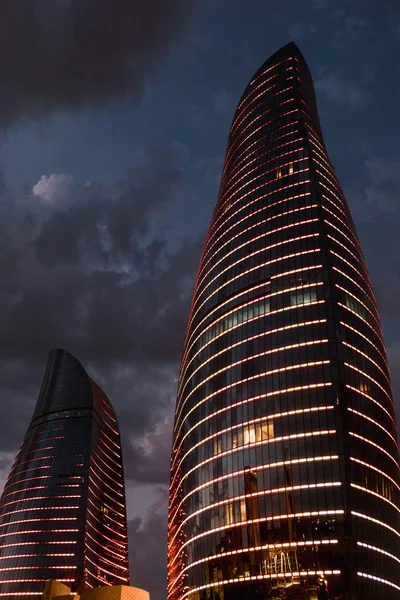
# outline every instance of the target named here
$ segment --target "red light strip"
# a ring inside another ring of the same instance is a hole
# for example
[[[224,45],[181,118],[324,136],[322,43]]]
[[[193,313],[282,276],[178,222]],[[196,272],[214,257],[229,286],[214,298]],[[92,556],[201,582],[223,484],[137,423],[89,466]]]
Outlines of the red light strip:
[[[50,517],[46,518],[36,518],[24,519],[12,521],[5,523],[0,523],[0,528],[22,523],[40,522],[59,521],[76,521],[78,517]],[[10,535],[14,533],[20,533],[18,532],[10,532]],[[15,511],[18,512],[24,512],[22,511]],[[7,534],[1,534],[4,535],[9,535]],[[54,531],[53,529],[49,531]],[[44,530],[47,531],[49,530]]]
[[[264,123],[259,127],[253,128],[256,123],[261,119],[265,119],[265,115],[274,111],[271,109],[265,111],[258,115],[243,128],[241,129],[239,138],[236,138],[226,153],[225,161],[226,167],[230,166],[231,168],[237,161],[236,155],[239,149],[260,130],[265,129],[277,119],[273,117],[271,120]],[[294,98],[290,98],[281,102],[281,106],[294,102]],[[286,112],[283,116],[297,112],[296,110]],[[244,133],[251,128],[251,130],[248,135],[244,139]]]
[[[57,533],[70,533],[74,532],[75,533],[79,531],[78,529],[74,529],[68,528],[70,529],[65,529],[33,530],[31,529],[23,531],[11,532],[0,534],[0,538],[8,537],[9,536],[14,534],[12,533],[18,533],[18,536],[25,534],[40,533],[42,533],[51,532],[52,534]],[[19,522],[23,522],[25,521],[21,521]]]
[[[117,562],[113,562],[105,558],[105,556],[97,553],[93,548],[90,548],[90,551],[97,556],[100,560],[100,561],[105,563],[116,569],[127,572],[129,569],[128,567],[121,565],[119,561]],[[127,560],[127,556],[123,556],[123,561],[126,562]],[[106,550],[108,551],[109,549],[107,546]],[[98,546],[98,544],[95,545]]]
[[[114,538],[106,538],[113,543],[118,544],[124,543],[127,537],[126,532],[122,533],[118,531],[114,527],[114,529],[103,520],[99,519],[99,517],[91,511],[89,507],[87,507],[87,511],[93,518],[96,521],[103,527],[120,538],[118,541]],[[116,521],[114,521],[118,526],[123,527],[123,524]],[[108,516],[107,514],[107,518],[109,518]]]
[[[120,561],[126,562],[127,560],[128,552],[128,548],[127,543],[123,549],[124,550],[117,549],[124,553],[118,553],[114,547],[107,546],[106,550],[108,554],[112,554],[113,555]],[[94,543],[94,547],[97,547],[99,544],[98,540],[96,539],[87,531],[86,533],[87,537],[91,539]],[[90,546],[88,542],[86,542],[86,546],[92,551],[93,551],[92,546]],[[91,528],[94,529],[94,527]]]
[[[11,554],[7,556],[0,556],[0,560],[6,560],[10,558],[36,557],[39,555],[35,553],[33,554]],[[41,558],[42,556],[49,557],[72,557],[76,555],[73,553],[49,553],[47,554],[40,554]],[[37,542],[38,545],[41,542]]]
[[[1,507],[3,509],[7,506],[18,503],[22,502],[27,502],[45,499],[61,499],[65,498],[72,499],[72,498],[77,499],[82,497],[80,495],[76,495],[50,496],[51,495],[45,496],[38,496],[26,497],[25,494],[23,500],[19,499],[10,501],[6,503],[2,503]],[[24,488],[23,490],[24,494],[30,488]],[[48,489],[47,487],[45,488],[38,488],[41,489]],[[18,494],[22,493],[19,489]],[[47,508],[52,508],[51,506]],[[30,510],[29,508],[25,510]],[[4,513],[1,515],[4,516]],[[12,493],[15,494],[15,492]]]
[[[123,576],[109,570],[105,569],[103,565],[100,567],[97,563],[93,562],[86,554],[86,560],[90,563],[97,568],[99,568],[107,574],[124,582],[128,582],[129,578]],[[116,568],[121,569],[123,569],[121,567],[116,564]],[[110,585],[110,581],[106,584]]]
[[[229,454],[233,454],[233,451],[237,452],[245,448],[250,448],[259,446],[265,444],[295,439],[301,439],[325,435],[331,435],[336,434],[336,430],[323,430],[319,431],[315,431],[303,433],[293,434],[278,437],[260,442],[253,442],[237,448],[221,453],[217,456],[212,456],[197,464],[188,471],[185,474],[181,479],[180,484],[193,472],[205,464],[207,464],[221,457]],[[260,520],[256,520],[253,522],[263,522],[264,520],[275,519],[279,517],[266,517]],[[178,532],[183,527],[183,522],[178,525],[177,531],[174,537],[175,538]],[[202,536],[204,534],[199,534],[199,536],[195,536],[192,540]],[[221,528],[217,528],[212,531],[219,531]],[[250,522],[246,521],[240,524],[247,524]],[[223,529],[229,526],[229,525],[222,527]],[[237,524],[231,525],[236,526]]]
[[[256,159],[248,160],[254,155],[258,156],[262,158],[270,153],[269,152],[259,155],[260,146],[260,142],[271,137],[271,132],[267,132],[259,137],[259,138],[248,146],[245,151],[241,152],[234,166],[229,167],[229,178],[226,177],[227,170],[225,167],[221,180],[220,191],[224,193],[231,181],[235,182],[235,177],[256,160]],[[298,125],[299,121],[294,121],[291,123],[283,125],[275,129],[275,132],[284,132],[283,134],[276,137],[274,141],[274,151],[275,151],[281,148],[288,147],[294,144],[301,144],[300,149],[304,149],[304,136],[300,136],[296,139],[290,140],[287,139],[289,136],[299,134]],[[211,222],[213,223],[216,216],[215,208]],[[276,143],[283,139],[287,140],[283,143],[276,145]]]
[[[227,202],[231,201],[240,191],[251,186],[254,182],[273,173],[273,177],[265,181],[265,186],[277,181],[278,177],[276,177],[277,169],[289,166],[293,166],[304,161],[303,157],[299,157],[299,151],[303,149],[301,143],[303,139],[299,137],[288,142],[288,141],[280,145],[274,145],[274,153],[283,148],[284,151],[276,155],[273,162],[270,159],[270,154],[268,151],[260,154],[255,151],[251,154],[256,154],[255,158],[249,161],[247,155],[244,166],[230,175],[229,181],[223,187],[222,193],[218,199],[218,210],[217,214],[219,218],[225,213]],[[258,175],[249,179],[241,186],[237,187],[240,182],[247,177],[251,176],[254,172]],[[298,169],[295,174],[306,171],[303,169]],[[287,133],[279,139],[281,139],[293,134]],[[288,173],[280,177],[285,177],[294,173]],[[236,177],[243,171],[245,171],[243,175]],[[286,157],[287,162],[280,162]],[[295,146],[300,143],[300,148]],[[257,166],[250,168],[254,164]],[[264,158],[263,162],[260,161]]]
[[[315,248],[299,252],[285,255],[260,264],[244,271],[243,271],[223,284],[213,292],[201,303],[191,317],[190,327],[191,326],[195,317],[205,303],[223,288],[226,287],[234,281],[254,271],[260,270],[263,267],[300,256],[308,255],[320,252],[320,248]],[[307,237],[317,237],[319,234],[313,234]],[[220,304],[214,309],[217,310],[221,308],[222,304]],[[242,292],[244,294],[249,292],[251,290],[247,289]],[[208,312],[207,316],[208,318],[212,312]],[[234,299],[230,297],[228,301],[232,301]],[[198,296],[195,300],[197,305]],[[290,240],[291,242],[297,240]]]
[[[101,494],[108,498],[112,503],[114,503],[118,506],[123,509],[125,509],[125,504],[117,501],[115,497],[110,496],[103,488],[104,486],[102,487],[101,488],[91,476],[89,473],[89,481],[97,488],[100,493]],[[100,482],[101,481],[94,469],[91,469],[91,474],[98,478]],[[118,491],[116,491],[116,496],[122,497],[122,493]]]
[[[325,300],[318,300],[301,304],[297,304],[292,306],[287,306],[258,316],[248,320],[247,323],[254,321],[257,319],[278,314],[286,311],[302,309],[305,306],[309,306],[323,304],[325,303]],[[180,416],[179,414],[175,422],[175,429],[176,427]],[[213,339],[217,339],[226,333],[225,331],[218,336]],[[244,324],[242,323],[235,326],[238,327]],[[175,411],[178,412],[178,404]],[[266,336],[269,332],[264,332]],[[233,326],[231,330],[236,329]],[[274,329],[270,331],[275,331]],[[186,359],[184,357],[183,361]],[[225,317],[227,313],[226,312]]]
[[[34,511],[52,511],[57,510],[55,511],[70,510],[78,510],[80,505],[74,506],[52,506],[44,505],[37,507],[23,508],[7,512],[2,512],[1,517],[2,518],[9,515],[29,512],[30,513]],[[13,521],[9,521],[7,525],[15,522]],[[22,503],[25,502],[25,499],[19,501]],[[0,527],[4,526],[4,524],[0,524]]]

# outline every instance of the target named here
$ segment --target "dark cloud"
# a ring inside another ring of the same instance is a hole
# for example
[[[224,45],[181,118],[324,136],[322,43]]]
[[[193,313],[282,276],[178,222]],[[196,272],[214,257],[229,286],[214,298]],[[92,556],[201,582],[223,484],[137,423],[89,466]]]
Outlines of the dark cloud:
[[[111,399],[123,424],[127,475],[130,480],[155,483],[164,482],[168,467],[160,458],[170,453],[170,420],[189,301],[200,250],[200,239],[176,234],[176,217],[168,220],[165,215],[174,210],[178,216],[184,188],[180,159],[175,150],[167,152],[153,152],[139,156],[126,179],[106,188],[93,182],[81,184],[68,175],[46,175],[17,199],[6,191],[0,198],[0,220],[5,231],[0,240],[0,297],[3,308],[0,320],[0,368],[1,417],[10,424],[3,436],[0,450],[14,450],[22,438],[34,406],[49,351],[52,347],[62,347],[75,354]]]
[[[194,5],[194,1],[176,0],[67,0],[54,2],[54,0],[4,0],[0,7],[0,55],[4,58],[0,65],[0,124],[4,126],[21,117],[41,117],[60,109],[74,109],[86,106],[97,106],[105,102],[127,96],[135,102],[140,98],[147,79],[156,72],[164,60],[172,40],[176,40],[189,11]]]
[[[363,108],[370,100],[369,94],[358,85],[351,81],[344,80],[336,75],[335,73],[327,73],[315,82],[315,89],[324,93],[328,99],[336,103],[354,108]]]

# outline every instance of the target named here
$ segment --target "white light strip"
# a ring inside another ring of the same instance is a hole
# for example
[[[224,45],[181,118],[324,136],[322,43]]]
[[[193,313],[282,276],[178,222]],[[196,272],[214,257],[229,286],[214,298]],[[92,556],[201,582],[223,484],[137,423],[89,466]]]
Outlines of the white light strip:
[[[372,423],[376,426],[378,427],[386,433],[391,439],[395,444],[397,448],[397,441],[389,432],[389,431],[379,423],[370,417],[356,410],[349,407],[347,407],[348,411],[353,413],[360,417],[365,419]]]
[[[314,361],[307,363],[299,363],[299,364],[263,372],[242,379],[222,387],[214,391],[203,398],[188,411],[183,416],[181,422],[180,419],[182,412],[187,400],[187,396],[176,418],[177,420],[176,426],[179,426],[178,432],[180,431],[184,423],[188,418],[192,412],[196,410],[200,406],[212,398],[226,391],[237,387],[246,381],[252,381],[269,375],[273,375],[277,373],[296,370],[297,369],[306,369],[312,367],[325,365],[330,363],[330,361]],[[309,305],[322,303],[325,301],[317,301],[317,302],[307,304]],[[261,397],[267,397],[268,393],[260,396]],[[271,393],[276,395],[276,392]],[[283,394],[283,391],[279,392]]]
[[[364,547],[371,550],[382,554],[396,561],[400,564],[400,559],[394,555],[384,550],[374,546],[368,544],[363,542],[357,541],[357,545]]]
[[[351,514],[360,518],[362,518],[381,526],[384,527],[400,537],[400,532],[395,529],[386,523],[374,518],[364,514],[356,512],[357,511],[351,511]]]
[[[284,346],[263,351],[256,354],[248,355],[244,358],[230,363],[226,366],[218,370],[214,371],[209,375],[203,379],[192,388],[188,394],[186,394],[185,403],[191,396],[191,395],[206,383],[222,373],[225,373],[238,366],[243,365],[249,362],[272,354],[286,351],[298,348],[303,348],[318,344],[323,344],[328,342],[328,338],[324,339],[321,339]],[[209,361],[214,359],[214,355],[211,358],[201,363],[186,381],[181,393],[186,389],[187,384],[189,383],[196,372],[207,364]],[[228,349],[224,349],[222,353],[226,351]]]
[[[361,572],[357,572],[358,576],[362,577],[382,583],[386,585],[388,585],[400,591],[400,586],[397,585],[392,582],[389,581],[376,576]]]
[[[389,400],[391,404],[393,404],[393,400],[390,393],[378,382],[372,377],[365,372],[360,369],[349,363],[345,362],[344,365],[349,368],[355,371],[364,377],[368,379],[378,387],[379,387]]]
[[[205,321],[209,320],[215,312],[220,312],[222,308],[229,304],[250,293],[270,285],[270,281],[265,281],[252,285],[246,289],[242,289],[220,303],[207,313],[196,325],[192,330],[192,326],[194,305],[194,298],[191,307],[186,332],[182,363],[184,363],[188,353],[194,344],[201,336],[205,330],[209,328],[212,324],[207,325],[205,329],[196,335],[196,332],[202,327]],[[217,321],[227,315],[234,312],[235,308],[232,309],[214,321]],[[320,248],[312,249],[312,253],[321,252]],[[297,255],[310,254],[310,250],[299,253]],[[285,258],[290,258],[294,256],[289,255]],[[272,261],[277,263],[277,260]]]
[[[173,504],[176,494],[174,496],[169,503],[170,512],[169,523],[169,528],[171,528],[172,524],[181,505],[192,495],[216,483],[244,475],[247,471],[247,469],[242,469],[240,470],[234,471],[216,478],[211,479],[204,483],[194,488],[190,491],[182,498],[173,515],[171,517]],[[297,464],[303,464],[313,462],[320,462],[334,460],[339,460],[339,455],[324,455],[322,456],[305,458],[291,459],[286,461],[282,461],[253,466],[251,470],[255,472],[277,468],[284,466],[291,466]]]
[[[281,413],[275,413],[240,423],[217,431],[193,445],[191,445],[187,452],[182,457],[181,462],[185,459],[187,455],[201,445],[209,441],[226,433],[233,431],[242,427],[258,424],[263,424],[266,422],[273,421],[279,418],[293,416],[301,414],[316,413],[314,412],[329,410],[333,410],[334,406],[317,406],[304,409],[300,409],[288,411]]]
[[[230,404],[197,421],[183,436],[179,443],[179,446],[174,446],[172,450],[176,453],[182,444],[185,438],[189,435],[198,427],[203,423],[219,414],[226,412],[232,409],[269,396],[280,395],[289,391],[297,391],[305,389],[314,389],[318,387],[332,386],[332,382],[325,382],[327,383],[311,384],[305,387],[303,386],[298,386],[294,388],[290,388],[289,390],[279,390],[265,394],[252,397]],[[293,328],[326,322],[326,320],[305,322],[272,330],[268,332],[263,332],[262,336]]]
[[[228,409],[233,408],[237,405],[243,405],[247,403],[255,401],[263,398],[277,396],[285,394],[290,393],[306,390],[323,388],[332,386],[332,382],[325,382],[327,383],[312,384],[290,388],[286,388],[265,394],[259,395],[235,404],[221,410],[210,416],[214,416],[220,412],[223,412]],[[171,487],[177,475],[177,471],[171,481]],[[173,448],[173,453],[177,453],[180,447],[178,448]],[[174,499],[177,493],[179,488],[174,493]],[[180,486],[182,483],[181,479]]]
[[[213,278],[202,288],[196,290],[196,302],[197,308],[193,315],[194,318],[204,304],[224,288],[234,281],[246,274],[259,269],[273,261],[269,261],[266,263],[262,263],[239,273],[217,287],[199,304],[198,303],[213,282],[222,277],[223,274],[254,257],[259,255],[269,250],[299,241],[312,238],[316,238],[320,236],[319,232],[303,235],[286,239],[264,247],[257,249],[232,263],[223,269]],[[283,257],[278,257],[282,260],[283,260]]]
[[[187,523],[192,518],[207,511],[221,506],[225,506],[234,502],[239,502],[243,500],[247,501],[250,498],[255,498],[293,491],[300,491],[305,490],[338,487],[342,485],[340,481],[336,482],[322,482],[311,484],[303,484],[291,486],[285,486],[278,488],[263,490],[251,493],[246,493],[209,504],[195,511],[189,515],[181,522],[180,527]],[[235,524],[239,523],[238,520]]]
[[[176,579],[168,584],[168,589],[172,590],[176,583],[185,572],[191,568],[200,564],[228,556],[237,556],[237,555],[249,552],[255,552],[267,550],[275,551],[293,548],[303,548],[309,546],[334,545],[338,543],[337,539],[325,540],[316,540],[293,542],[270,544],[245,548],[241,548],[237,550],[231,550],[224,552],[218,553],[218,555],[211,555],[193,562],[189,564],[181,571]]]
[[[363,396],[375,404],[388,415],[395,427],[396,427],[396,425],[392,415],[387,411],[387,409],[371,396],[357,388],[354,387],[346,383],[346,387],[351,390]]]
[[[240,305],[236,305],[230,310],[222,314],[217,318],[212,321],[193,339],[193,335],[212,314],[226,305],[240,297],[270,284],[270,282],[263,282],[263,283],[252,287],[240,292],[219,305],[204,317],[191,333],[190,337],[191,341],[186,347],[182,361],[182,370],[185,365],[185,369],[180,376],[180,380],[184,377],[187,367],[192,361],[194,357],[187,361],[189,354],[193,347],[204,335],[208,331],[216,324],[220,322],[227,317],[234,315]],[[266,316],[277,314],[284,311],[297,309],[300,305],[292,306],[274,310],[254,317],[236,325],[229,329],[218,334],[196,351],[196,354],[210,344],[228,333],[228,332],[233,331],[247,323],[260,319]],[[264,294],[263,296],[249,300],[244,302],[241,306],[245,307],[253,305],[268,298],[271,294]],[[282,327],[263,332],[264,335],[282,331],[286,328]],[[297,327],[302,325],[302,323],[298,324],[287,325],[286,329]],[[322,320],[315,320],[306,323],[322,322],[326,322],[326,318]],[[321,267],[321,265],[306,267],[310,269]]]
[[[397,505],[392,502],[387,498],[380,494],[362,486],[352,483],[351,482],[351,487],[372,495],[378,498],[383,501],[387,502],[389,504],[394,508],[400,513],[400,509]]]
[[[382,331],[380,322],[378,317],[359,297],[348,290],[342,286],[336,283],[335,286],[347,295],[353,298],[354,299],[369,313],[376,323],[380,334],[382,334]]]
[[[296,512],[270,516],[253,519],[249,519],[236,523],[223,525],[200,533],[186,541],[181,547],[182,548],[204,537],[216,532],[223,532],[227,530],[247,525],[276,521],[275,520],[304,518],[335,515],[344,515],[344,510],[319,510],[313,511]]]
[[[264,239],[276,233],[304,225],[312,223],[318,222],[318,218],[313,218],[281,226],[274,229],[271,229],[243,242],[236,245],[230,250],[224,253],[224,255],[211,265],[198,281],[197,284],[197,289],[201,286],[206,277],[207,277],[224,261],[241,249],[246,247],[258,240]],[[229,264],[228,269],[252,256],[260,253],[260,251],[268,250],[287,241],[283,241],[269,246],[264,246],[257,251],[251,253],[247,252],[244,258]],[[215,277],[213,277],[201,291],[199,295],[200,297],[205,289],[223,273],[227,270],[227,268],[219,271]],[[235,238],[241,236],[242,232],[239,233],[224,244],[232,243]],[[215,258],[215,252],[211,258]],[[207,261],[204,266],[208,265]]]
[[[246,576],[222,580],[211,583],[205,585],[192,588],[182,596],[182,600],[192,594],[201,590],[224,586],[229,584],[250,581],[255,581],[275,579],[282,579],[288,577],[302,577],[322,575],[341,575],[341,571],[337,570],[317,570],[315,571],[300,571],[284,573],[280,573],[272,575],[262,575]]]
[[[192,355],[188,361],[182,364],[180,378],[180,386],[178,389],[178,396],[180,396],[180,391],[188,369],[197,356],[208,346],[224,335],[229,332],[236,331],[238,327],[260,318],[264,317],[267,313],[260,313],[247,320],[237,324],[213,337],[202,346]],[[252,341],[283,330],[297,328],[303,326],[312,325],[322,323],[326,323],[326,319],[316,320],[298,323],[273,330],[264,331],[250,336],[243,340],[240,340],[230,345],[226,346],[220,351],[215,353],[206,361],[201,364],[204,364],[214,357],[219,355],[228,350],[231,350],[247,342]],[[257,305],[261,301],[270,296],[265,296],[261,298],[256,298],[235,308],[234,310],[224,314],[218,319],[212,322],[202,333],[200,337],[213,326],[218,322],[224,319],[229,315],[234,315],[237,310]]]
[[[357,348],[346,342],[342,340],[342,344],[355,352],[359,354],[368,360],[383,374],[389,385],[390,391],[391,389],[391,383],[388,376],[387,372],[384,371],[379,364],[374,361],[369,355]]]
[[[349,459],[377,472],[391,481],[400,492],[400,485],[385,472],[374,466],[359,459],[354,457],[349,457],[351,458]]]
[[[397,460],[388,452],[383,448],[371,440],[353,432],[349,432],[349,436],[350,435],[367,443],[371,445],[379,450],[389,457],[396,465],[398,468],[399,466]]]

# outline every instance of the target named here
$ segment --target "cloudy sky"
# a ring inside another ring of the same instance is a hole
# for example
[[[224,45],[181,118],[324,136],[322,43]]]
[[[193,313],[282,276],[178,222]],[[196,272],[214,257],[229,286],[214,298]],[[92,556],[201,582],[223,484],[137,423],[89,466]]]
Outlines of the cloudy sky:
[[[325,141],[356,221],[378,298],[395,389],[400,398],[400,218],[399,199],[400,177],[399,108],[400,4],[396,0],[130,0],[2,0],[0,14],[0,487],[30,420],[50,349],[57,346],[72,351],[106,392],[115,406],[123,433],[127,481],[132,584],[149,589],[153,600],[164,600],[167,487],[172,418],[182,342],[193,281],[204,235],[216,198],[229,127],[238,98],[255,70],[277,49],[292,39],[298,44],[310,66],[314,78]]]

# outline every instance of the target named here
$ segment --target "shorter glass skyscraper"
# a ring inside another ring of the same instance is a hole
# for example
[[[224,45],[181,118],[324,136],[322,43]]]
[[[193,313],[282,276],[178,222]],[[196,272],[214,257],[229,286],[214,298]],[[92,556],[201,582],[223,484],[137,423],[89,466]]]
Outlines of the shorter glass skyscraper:
[[[69,585],[72,589],[129,583],[127,530],[124,479],[119,428],[112,405],[102,391],[89,377],[80,363],[68,352],[58,349],[51,352],[42,386],[32,420],[13,464],[0,501],[0,598],[41,597],[46,580],[56,579]]]

